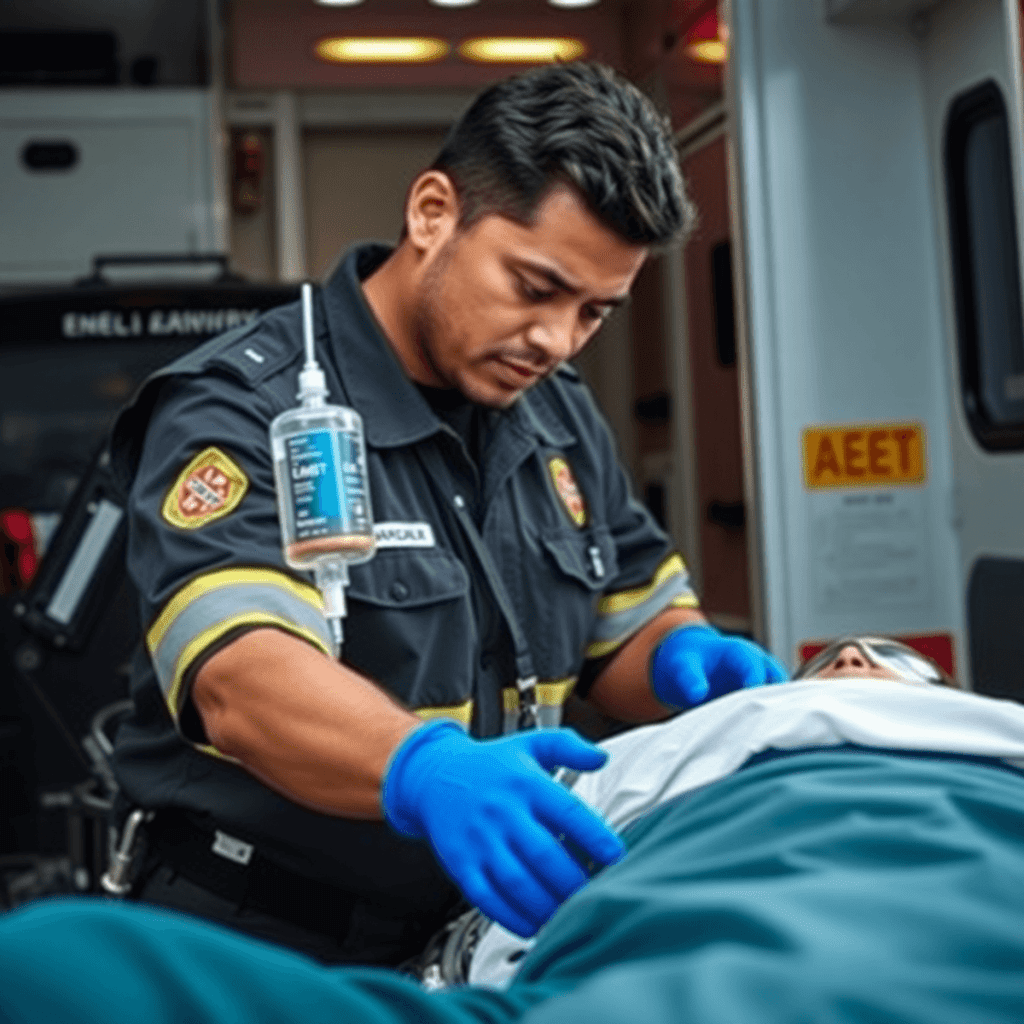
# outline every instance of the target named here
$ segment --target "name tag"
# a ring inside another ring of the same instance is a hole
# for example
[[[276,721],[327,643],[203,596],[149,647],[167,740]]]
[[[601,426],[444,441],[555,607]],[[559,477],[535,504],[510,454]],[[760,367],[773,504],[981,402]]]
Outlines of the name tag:
[[[435,546],[435,539],[431,524],[425,523],[382,522],[374,525],[374,535],[377,548],[427,548]]]

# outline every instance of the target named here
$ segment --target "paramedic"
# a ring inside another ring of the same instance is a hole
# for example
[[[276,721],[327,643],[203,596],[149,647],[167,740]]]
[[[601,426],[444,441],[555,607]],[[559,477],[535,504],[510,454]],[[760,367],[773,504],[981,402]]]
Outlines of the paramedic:
[[[682,237],[692,220],[668,125],[641,93],[598,64],[570,64],[539,69],[488,88],[455,126],[435,163],[410,186],[398,246],[354,246],[316,299],[314,333],[331,400],[354,407],[364,418],[378,553],[352,570],[343,658],[333,661],[318,591],[283,564],[266,430],[276,414],[293,405],[302,346],[298,303],[204,345],[152,377],[116,424],[112,454],[130,490],[129,570],[140,595],[146,640],[133,674],[134,716],[119,731],[113,763],[126,804],[152,812],[134,897],[191,912],[332,962],[397,963],[419,949],[463,896],[520,934],[532,934],[587,877],[580,862],[604,865],[622,855],[621,842],[590,810],[547,776],[557,766],[593,770],[605,756],[568,730],[548,729],[572,687],[606,713],[631,722],[657,720],[717,693],[782,679],[782,667],[750,641],[721,635],[704,621],[680,556],[630,491],[611,433],[568,363],[623,301],[651,248]]]

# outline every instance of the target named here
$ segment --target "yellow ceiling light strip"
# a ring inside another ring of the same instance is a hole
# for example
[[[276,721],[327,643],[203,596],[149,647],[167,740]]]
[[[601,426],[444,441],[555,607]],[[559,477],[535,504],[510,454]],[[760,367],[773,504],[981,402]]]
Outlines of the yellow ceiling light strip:
[[[442,60],[449,54],[451,48],[446,40],[435,37],[343,37],[324,37],[315,44],[314,53],[318,59],[332,63],[427,63]]]
[[[579,59],[586,55],[587,47],[583,40],[572,37],[478,37],[464,40],[457,49],[463,59],[476,63],[544,63],[558,61],[566,62]]]

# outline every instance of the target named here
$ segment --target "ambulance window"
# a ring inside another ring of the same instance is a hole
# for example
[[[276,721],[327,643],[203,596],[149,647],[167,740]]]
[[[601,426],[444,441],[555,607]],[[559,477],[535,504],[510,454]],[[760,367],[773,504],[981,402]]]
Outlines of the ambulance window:
[[[962,394],[966,416],[979,443],[987,449],[1024,449],[1024,334],[1011,157],[1006,106],[996,83],[987,82],[954,99],[947,122],[945,148],[952,259],[959,343]]]

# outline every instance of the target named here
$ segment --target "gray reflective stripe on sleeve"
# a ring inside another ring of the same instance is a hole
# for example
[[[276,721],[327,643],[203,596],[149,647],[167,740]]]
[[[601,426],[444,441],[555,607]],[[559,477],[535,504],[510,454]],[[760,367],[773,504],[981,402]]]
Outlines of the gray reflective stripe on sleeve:
[[[688,573],[684,570],[673,574],[652,589],[644,599],[620,611],[597,616],[586,652],[586,657],[591,658],[601,657],[613,650],[667,608],[675,604],[685,606],[686,602],[677,599],[692,599],[693,606],[697,607],[697,599],[690,586]]]
[[[229,631],[244,626],[278,626],[303,637],[326,653],[331,650],[327,623],[321,611],[286,587],[261,582],[236,582],[197,593],[178,613],[162,633],[155,648],[150,651],[159,682],[172,714],[177,715],[183,699],[182,680],[188,669],[198,656]]]

